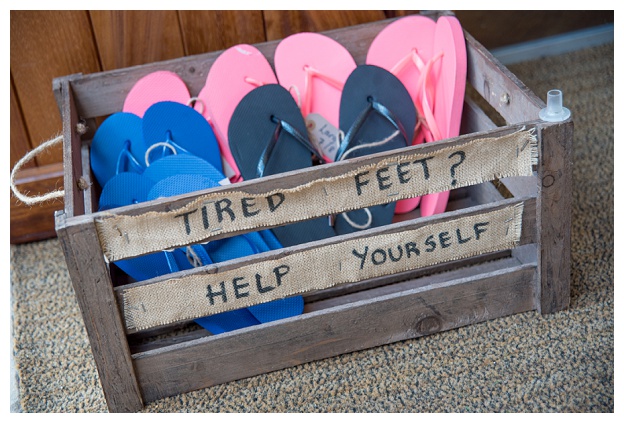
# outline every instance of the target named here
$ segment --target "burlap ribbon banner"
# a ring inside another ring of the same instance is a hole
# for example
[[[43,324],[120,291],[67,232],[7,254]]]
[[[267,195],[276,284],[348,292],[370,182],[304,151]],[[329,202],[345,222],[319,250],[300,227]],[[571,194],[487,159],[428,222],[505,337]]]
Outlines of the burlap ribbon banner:
[[[227,311],[334,286],[373,278],[515,247],[521,237],[523,202],[497,210],[470,215],[426,225],[414,225],[415,229],[360,238],[300,250],[284,257],[256,262],[233,269],[214,274],[197,273],[162,281],[120,288],[119,294],[127,330],[138,331]]]
[[[478,139],[440,149],[429,155],[422,153],[402,154],[348,171],[335,177],[317,179],[293,188],[253,195],[234,189],[200,196],[178,209],[165,212],[152,211],[138,215],[110,215],[95,220],[105,258],[114,261],[162,250],[208,241],[216,235],[283,225],[289,223],[362,208],[480,183],[498,178],[530,175],[537,156],[536,138],[531,131],[520,131],[503,137]]]

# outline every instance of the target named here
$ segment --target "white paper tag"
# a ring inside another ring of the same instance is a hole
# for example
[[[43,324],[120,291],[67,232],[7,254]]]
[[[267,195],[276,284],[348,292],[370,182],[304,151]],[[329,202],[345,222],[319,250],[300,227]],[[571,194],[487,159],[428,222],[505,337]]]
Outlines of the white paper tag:
[[[310,140],[319,150],[324,156],[333,161],[334,161],[339,145],[339,129],[335,127],[319,114],[311,113],[306,118],[306,124]]]

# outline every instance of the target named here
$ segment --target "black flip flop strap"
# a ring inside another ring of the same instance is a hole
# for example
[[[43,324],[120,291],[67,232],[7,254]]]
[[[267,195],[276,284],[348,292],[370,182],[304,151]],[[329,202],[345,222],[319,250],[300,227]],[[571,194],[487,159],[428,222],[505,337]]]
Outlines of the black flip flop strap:
[[[407,135],[401,123],[389,109],[375,100],[368,98],[369,104],[358,116],[343,139],[336,154],[336,161],[339,161],[347,150],[351,148],[355,140],[355,136],[360,129],[370,113],[374,111],[383,117],[393,125],[401,134],[406,141],[408,141]]]
[[[312,153],[315,155],[323,162],[322,154],[317,149],[294,127],[287,122],[276,117],[272,117],[271,120],[277,124],[273,135],[263,152],[257,166],[256,176],[260,177],[264,176],[265,167],[269,160],[280,136],[282,129],[285,131]]]

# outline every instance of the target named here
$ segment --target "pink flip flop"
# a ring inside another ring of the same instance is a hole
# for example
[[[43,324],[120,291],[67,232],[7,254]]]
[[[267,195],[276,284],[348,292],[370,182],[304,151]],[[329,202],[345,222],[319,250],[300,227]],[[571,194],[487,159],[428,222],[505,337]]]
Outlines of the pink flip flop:
[[[339,113],[342,90],[346,80],[356,67],[356,63],[347,49],[335,40],[321,34],[304,32],[291,35],[280,42],[275,51],[275,71],[280,85],[289,90],[299,105],[303,118],[311,118],[313,114],[320,115],[319,119],[332,125],[337,134],[339,127]],[[333,157],[324,157],[328,161],[333,161]]]
[[[367,54],[366,63],[381,67],[391,72],[404,84],[411,96],[419,116],[423,115],[421,107],[423,80],[423,72],[433,53],[436,24],[431,18],[420,15],[411,15],[399,19],[385,27],[375,38],[371,44]],[[400,214],[412,211],[419,205],[420,197],[397,201],[395,213]],[[423,131],[416,130],[412,145],[423,143],[425,135]]]
[[[127,95],[123,107],[123,112],[132,113],[142,118],[147,109],[155,103],[163,101],[170,101],[185,104],[189,104],[191,97],[187,87],[183,80],[175,73],[167,71],[156,71],[145,76],[136,82]]]
[[[208,119],[212,126],[218,141],[224,161],[224,170],[228,178],[234,183],[243,179],[230,150],[228,136],[228,128],[233,112],[244,96],[257,87],[268,84],[277,84],[277,79],[271,65],[260,51],[251,45],[241,44],[232,47],[226,50],[218,57],[209,70],[205,85],[198,95],[198,99],[206,106],[202,114]]]
[[[429,134],[426,138],[428,142],[454,137],[459,135],[466,83],[467,63],[465,39],[462,28],[457,18],[450,16],[442,16],[437,21],[434,41],[433,56],[428,65],[429,69],[424,69],[425,77],[423,83],[425,95],[422,100],[422,109]],[[422,216],[428,216],[444,212],[448,203],[449,191],[422,196],[420,207]]]

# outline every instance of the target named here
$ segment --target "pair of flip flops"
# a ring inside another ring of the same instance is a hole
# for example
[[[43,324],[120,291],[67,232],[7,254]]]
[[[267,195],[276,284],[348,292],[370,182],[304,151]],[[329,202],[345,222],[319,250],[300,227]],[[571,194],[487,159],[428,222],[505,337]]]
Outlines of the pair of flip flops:
[[[450,16],[443,16],[434,21],[429,17],[418,15],[412,15],[399,19],[385,27],[372,42],[367,55],[366,63],[382,67],[397,76],[408,90],[420,117],[419,128],[413,143],[431,142],[459,135],[464,98],[467,67],[466,45],[462,28],[457,18]],[[406,213],[420,206],[422,216],[427,216],[443,212],[447,206],[449,191],[399,201],[396,207],[396,213]]]
[[[236,180],[249,179],[306,168],[314,165],[315,160],[322,163],[356,157],[406,146],[412,138],[416,120],[414,105],[407,91],[400,81],[389,72],[377,66],[357,66],[347,50],[331,38],[316,33],[299,33],[286,38],[279,43],[275,52],[275,72],[261,52],[251,45],[238,45],[223,52],[213,64],[208,74],[205,88],[198,96],[206,106],[224,157],[237,173]],[[391,223],[394,213],[394,203],[340,214],[331,225],[326,218],[315,219],[272,229],[284,247]],[[323,148],[308,135],[309,123],[319,118],[334,136],[331,148]],[[340,129],[345,136],[337,136]]]
[[[156,72],[139,81],[129,93],[123,111],[109,116],[98,128],[91,146],[91,164],[95,177],[103,188],[98,207],[103,210],[214,187],[230,182],[223,173],[220,153],[216,139],[208,121],[197,111],[187,105],[189,101],[182,95],[176,100],[174,86],[179,79],[176,75],[166,72]],[[281,248],[281,244],[270,231],[266,230],[225,239],[115,262],[117,266],[137,281],[143,280],[199,266]],[[304,300],[299,296],[199,319],[195,321],[214,334],[301,314]],[[160,91],[161,84],[153,85],[154,81],[168,81]],[[178,92],[183,84],[177,84]]]

